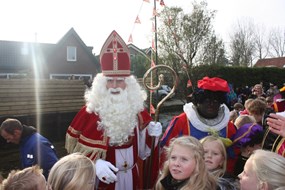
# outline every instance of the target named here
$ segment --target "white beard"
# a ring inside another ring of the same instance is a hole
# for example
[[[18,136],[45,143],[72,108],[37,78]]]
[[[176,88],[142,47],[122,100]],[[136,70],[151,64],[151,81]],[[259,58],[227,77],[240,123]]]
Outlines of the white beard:
[[[109,144],[112,145],[116,144],[117,145],[121,145],[128,141],[130,136],[134,136],[134,129],[137,124],[137,113],[131,112],[131,106],[127,99],[127,92],[120,89],[120,94],[114,94],[116,95],[111,94],[109,89],[108,93],[105,99],[104,108],[99,111],[99,115],[101,120],[98,124],[98,129],[104,129],[107,136],[110,137]]]
[[[134,128],[138,125],[137,114],[143,110],[144,97],[142,92],[138,84],[132,84],[131,82],[129,85],[126,78],[127,87],[125,90],[119,89],[111,89],[107,90],[105,84],[100,81],[96,80],[97,76],[94,80],[98,81],[96,82],[94,81],[90,92],[87,92],[85,96],[87,104],[87,110],[89,113],[93,112],[99,115],[101,121],[98,121],[98,130],[104,130],[104,134],[109,137],[109,144],[118,146],[122,145],[128,141],[130,136],[134,136]],[[118,94],[113,94],[110,92],[115,92],[116,90],[121,92]],[[93,85],[95,86],[93,89]],[[96,93],[96,89],[98,90]]]

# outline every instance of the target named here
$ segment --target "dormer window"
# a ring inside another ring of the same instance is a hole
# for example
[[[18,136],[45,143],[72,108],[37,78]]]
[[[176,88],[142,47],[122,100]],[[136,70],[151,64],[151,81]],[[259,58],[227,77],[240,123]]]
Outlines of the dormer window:
[[[67,61],[76,61],[77,60],[77,56],[76,47],[72,46],[67,46]]]

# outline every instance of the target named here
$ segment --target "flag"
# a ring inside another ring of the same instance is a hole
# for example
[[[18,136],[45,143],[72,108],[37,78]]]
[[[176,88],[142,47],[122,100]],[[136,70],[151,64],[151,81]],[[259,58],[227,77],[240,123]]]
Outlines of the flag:
[[[152,21],[152,32],[156,32],[155,27],[155,25]]]
[[[141,22],[138,16],[137,15],[135,22],[136,23],[141,24]]]
[[[155,8],[153,10],[153,16],[157,16],[157,12]]]
[[[129,43],[133,43],[133,41],[132,34],[130,34],[128,41]]]
[[[192,83],[191,80],[188,80],[187,83],[187,88],[188,88],[192,87]]]
[[[154,61],[153,60],[152,58],[151,63],[151,67],[155,67],[156,66]]]
[[[152,38],[152,48],[155,52],[156,51],[155,44],[154,40]]]
[[[153,105],[151,103],[150,105],[150,114],[155,114],[155,109]]]

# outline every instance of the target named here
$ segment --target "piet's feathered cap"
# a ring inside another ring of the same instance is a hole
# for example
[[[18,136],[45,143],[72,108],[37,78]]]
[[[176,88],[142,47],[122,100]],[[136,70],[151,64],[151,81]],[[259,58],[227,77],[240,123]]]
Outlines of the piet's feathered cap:
[[[212,91],[217,91],[228,92],[230,91],[229,86],[226,80],[216,77],[210,78],[206,76],[202,79],[198,81],[198,88],[200,89]]]
[[[114,29],[106,40],[101,50],[100,55],[100,59],[101,69],[104,76],[108,76],[113,77],[119,76],[121,77],[130,76],[130,53],[128,48],[124,41]]]
[[[285,92],[285,86],[281,88],[278,90],[281,92]]]
[[[219,100],[220,103],[225,103],[226,101],[226,93],[230,91],[230,89],[227,81],[218,77],[215,77],[211,78],[207,76],[200,80],[198,80],[197,87],[194,92],[192,101],[196,106],[198,102],[199,103],[203,102],[205,99],[209,98]]]

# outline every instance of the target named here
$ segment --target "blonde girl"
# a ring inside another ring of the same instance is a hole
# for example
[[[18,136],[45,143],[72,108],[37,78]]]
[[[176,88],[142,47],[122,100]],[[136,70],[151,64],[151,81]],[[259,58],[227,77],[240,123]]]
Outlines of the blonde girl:
[[[241,190],[285,190],[285,158],[280,155],[276,153],[264,150],[259,149],[255,150],[248,160],[246,162],[243,172],[239,174]]]
[[[231,175],[226,172],[227,160],[227,156],[226,147],[221,137],[215,136],[206,136],[199,141],[203,144],[204,152],[204,158],[206,166],[208,170],[214,177],[217,181],[220,190],[234,190],[239,189],[239,184],[238,180],[235,176]]]
[[[0,189],[3,190],[43,190],[47,189],[46,184],[46,180],[43,174],[42,175],[43,170],[37,165],[22,169],[24,170],[12,170],[9,174],[6,180],[5,178],[2,183],[2,188],[0,184]]]
[[[156,185],[157,190],[175,189],[184,190],[211,190],[216,189],[216,182],[214,178],[209,174],[205,165],[204,158],[204,152],[202,144],[196,138],[189,136],[183,136],[172,140],[169,146],[166,151],[168,160],[164,163],[164,167],[161,175]]]
[[[227,160],[227,156],[226,149],[221,139],[218,138],[220,137],[211,136],[207,136],[200,140],[201,144],[202,143],[204,150],[204,157],[205,163],[207,168],[215,178],[221,177],[225,174],[226,170]]]
[[[95,177],[96,179],[95,168],[94,163],[87,157],[79,153],[74,153],[69,155],[68,155],[61,158],[52,168],[49,175],[48,179],[48,183],[50,187],[51,190],[94,190],[95,186]]]

